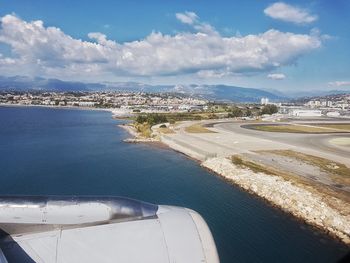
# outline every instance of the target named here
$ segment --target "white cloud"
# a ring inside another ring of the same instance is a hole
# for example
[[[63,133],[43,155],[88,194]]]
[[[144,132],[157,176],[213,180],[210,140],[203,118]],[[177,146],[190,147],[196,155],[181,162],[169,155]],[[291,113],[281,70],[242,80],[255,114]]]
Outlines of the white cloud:
[[[346,86],[350,86],[350,81],[336,81],[332,82],[329,82],[328,84],[329,86],[338,87]]]
[[[230,75],[229,73],[224,72],[220,71],[208,70],[202,70],[197,73],[198,77],[203,78],[220,78]]]
[[[279,73],[270,73],[272,74],[268,74],[267,77],[274,80],[282,80],[286,78],[285,74]]]
[[[185,24],[187,24],[191,25],[195,23],[198,19],[199,17],[193,12],[189,12],[187,11],[183,13],[176,13],[176,18],[181,22]]]
[[[282,32],[277,30],[269,30],[263,33],[255,35],[223,37],[208,24],[195,20],[192,25],[196,31],[195,33],[184,32],[173,35],[167,35],[157,32],[153,32],[144,39],[122,43],[107,39],[106,35],[98,32],[89,33],[88,36],[92,41],[83,41],[72,37],[55,27],[45,27],[43,21],[35,21],[27,22],[13,15],[7,15],[1,18],[0,41],[10,46],[14,58],[1,58],[0,67],[1,72],[20,71],[46,76],[67,77],[73,78],[96,75],[101,77],[106,74],[113,74],[117,76],[164,76],[187,74],[196,74],[217,77],[233,74],[249,74],[270,71],[284,65],[293,64],[302,56],[320,47],[322,43],[322,37],[317,34],[298,34]],[[3,66],[5,63],[11,65]]]
[[[264,11],[265,15],[269,16],[269,17],[287,22],[290,22],[298,24],[307,24],[315,21],[318,19],[317,15],[310,14],[307,10],[296,7],[282,2],[277,2],[273,4],[272,4],[265,9]]]
[[[16,60],[12,58],[4,57],[3,54],[0,53],[0,65],[11,65],[16,64]]]
[[[192,12],[187,12],[187,11],[183,13],[176,13],[176,18],[181,22],[185,24],[191,25],[193,28],[199,32],[201,32],[209,34],[217,34],[217,33],[213,27],[210,24],[202,22],[199,20],[199,16],[196,13]]]

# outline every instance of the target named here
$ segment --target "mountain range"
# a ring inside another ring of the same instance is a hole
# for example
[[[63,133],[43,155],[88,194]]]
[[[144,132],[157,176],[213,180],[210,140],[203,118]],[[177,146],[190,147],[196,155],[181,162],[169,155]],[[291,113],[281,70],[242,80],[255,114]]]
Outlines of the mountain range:
[[[271,101],[286,101],[300,97],[345,93],[343,91],[313,92],[295,95],[293,94],[285,94],[279,91],[253,88],[246,88],[234,86],[222,85],[151,85],[134,82],[112,82],[90,83],[70,81],[65,81],[57,79],[49,79],[38,77],[16,76],[8,77],[4,76],[0,76],[0,90],[8,90],[25,91],[30,90],[63,92],[74,91],[115,91],[138,92],[160,93],[164,92],[169,93],[178,93],[205,98],[205,99],[218,101],[249,102],[259,102],[261,98],[266,97]]]

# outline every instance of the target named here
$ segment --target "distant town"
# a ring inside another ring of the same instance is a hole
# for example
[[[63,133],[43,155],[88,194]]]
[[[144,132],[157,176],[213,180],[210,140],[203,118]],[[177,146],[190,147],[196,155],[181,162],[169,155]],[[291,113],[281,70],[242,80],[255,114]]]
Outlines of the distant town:
[[[163,93],[155,94],[139,92],[0,92],[0,103],[4,104],[25,105],[31,105],[73,107],[107,108],[117,108],[128,109],[137,112],[150,112],[201,110],[205,109],[205,105],[209,102],[205,100],[193,98],[179,94],[169,94]]]
[[[287,113],[292,116],[299,117],[313,117],[324,116],[333,117],[346,116],[350,117],[350,94],[337,94],[335,95],[329,95],[320,97],[308,98],[297,101],[289,104],[285,104],[280,107],[280,113]]]
[[[203,98],[198,98],[183,94],[171,93],[122,92],[56,92],[34,91],[2,91],[0,94],[0,104],[5,105],[26,105],[41,106],[64,107],[103,108],[119,110],[130,113],[175,112],[202,112],[209,111],[219,113],[216,117],[251,117],[269,114],[282,115],[297,117],[318,117],[322,116],[337,117],[350,117],[350,94],[332,95],[289,102],[272,102],[266,97],[261,98],[260,104],[256,103],[232,103],[216,101],[210,101]],[[278,111],[266,112],[260,110],[267,105],[275,105]]]

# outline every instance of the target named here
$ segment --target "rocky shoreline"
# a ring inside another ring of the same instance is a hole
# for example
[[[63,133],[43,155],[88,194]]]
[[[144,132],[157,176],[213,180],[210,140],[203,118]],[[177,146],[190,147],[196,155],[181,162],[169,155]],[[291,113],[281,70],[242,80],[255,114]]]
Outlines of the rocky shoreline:
[[[298,185],[286,180],[281,177],[272,175],[268,175],[264,173],[256,173],[248,169],[241,168],[233,164],[232,161],[226,158],[212,158],[202,162],[202,166],[212,171],[247,191],[257,195],[283,210],[303,220],[307,223],[317,227],[340,239],[345,244],[350,245],[350,215],[344,215],[339,211],[329,206],[323,199],[328,197],[310,191]],[[344,202],[339,199],[338,202]]]

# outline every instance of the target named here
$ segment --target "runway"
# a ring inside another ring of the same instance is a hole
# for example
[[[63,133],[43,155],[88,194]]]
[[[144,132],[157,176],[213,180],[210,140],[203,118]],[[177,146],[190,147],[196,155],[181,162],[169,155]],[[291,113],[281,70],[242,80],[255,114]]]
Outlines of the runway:
[[[298,149],[303,152],[330,159],[335,161],[339,161],[350,167],[350,147],[337,145],[329,142],[331,140],[337,138],[350,138],[350,133],[317,134],[295,133],[272,132],[249,129],[241,127],[244,123],[234,122],[217,122],[208,124],[217,130],[231,133],[233,137],[248,136],[255,140],[258,148],[259,140],[264,140],[266,145],[266,140],[273,144],[283,144]],[[269,124],[268,122],[263,124]],[[276,124],[275,122],[270,124]]]

